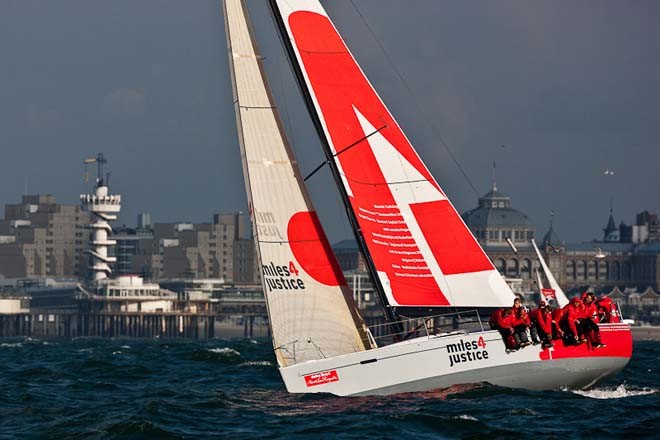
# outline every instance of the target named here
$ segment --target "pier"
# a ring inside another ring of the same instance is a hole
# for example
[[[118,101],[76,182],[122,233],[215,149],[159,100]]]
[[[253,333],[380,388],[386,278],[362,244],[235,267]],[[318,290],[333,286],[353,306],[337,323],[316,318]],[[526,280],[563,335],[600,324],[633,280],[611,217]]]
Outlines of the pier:
[[[99,337],[122,338],[176,338],[199,339],[224,338],[268,338],[270,334],[265,309],[263,313],[248,312],[227,314],[112,312],[87,313],[64,311],[45,311],[9,314],[0,314],[0,338],[25,337]]]

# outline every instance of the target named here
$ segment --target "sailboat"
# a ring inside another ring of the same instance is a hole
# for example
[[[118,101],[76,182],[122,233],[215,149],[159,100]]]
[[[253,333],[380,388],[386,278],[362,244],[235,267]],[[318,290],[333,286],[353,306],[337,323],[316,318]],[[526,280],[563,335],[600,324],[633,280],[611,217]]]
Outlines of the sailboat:
[[[550,270],[537,245],[533,237],[530,241],[540,263],[543,273],[549,284],[550,288],[545,288],[539,271],[537,271],[537,280],[540,291],[541,297],[548,301],[549,299],[553,299],[559,307],[563,307],[567,305],[569,301],[559,284]]]
[[[447,329],[436,326],[437,316],[411,321],[402,318],[404,309],[465,310],[480,308],[510,307],[515,296],[470,232],[360,68],[318,0],[269,0],[269,5],[298,84],[321,142],[348,218],[380,299],[391,339],[365,325],[316,214],[272,96],[244,0],[224,0],[224,10],[229,57],[240,148],[254,238],[258,253],[277,366],[289,393],[331,393],[337,395],[380,395],[431,390],[458,384],[486,382],[500,386],[533,389],[553,389],[561,387],[586,387],[625,368],[633,349],[628,325],[619,324],[600,327],[606,348],[597,350],[587,346],[565,347],[560,343],[546,350],[533,346],[509,354],[498,332],[486,329],[477,316],[471,329]]]

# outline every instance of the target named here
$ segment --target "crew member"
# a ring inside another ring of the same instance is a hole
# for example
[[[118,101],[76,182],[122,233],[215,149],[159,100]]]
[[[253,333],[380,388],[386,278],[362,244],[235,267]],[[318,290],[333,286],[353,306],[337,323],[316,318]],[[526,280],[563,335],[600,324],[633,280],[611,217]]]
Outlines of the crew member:
[[[595,301],[595,295],[590,292],[585,292],[582,297],[583,307],[582,315],[583,319],[580,320],[581,331],[588,339],[591,345],[596,348],[601,348],[605,346],[602,344],[598,324],[598,310]]]
[[[551,307],[543,301],[541,301],[538,308],[529,313],[532,323],[530,331],[534,344],[542,343],[542,348],[552,347],[553,323]]]
[[[530,320],[526,311],[522,305],[520,299],[516,298],[513,305],[512,312],[512,326],[514,330],[514,336],[520,348],[530,345],[531,343],[528,338],[527,334],[527,330],[530,324]]]
[[[579,331],[581,328],[580,324],[584,316],[584,306],[579,297],[574,297],[569,304],[564,307],[565,310],[562,322],[567,337],[565,338],[577,345],[587,341]]]
[[[510,308],[496,310],[492,315],[489,321],[491,328],[495,329],[499,331],[505,343],[507,350],[516,351],[519,347],[514,336],[514,330],[512,326],[512,317]]]
[[[596,301],[596,303],[600,319],[599,322],[610,323],[616,323],[621,322],[620,315],[618,311],[617,304],[610,298],[606,296],[603,296]]]
[[[560,307],[555,308],[557,309],[552,310],[552,339],[555,340],[562,339],[564,336],[564,332],[561,327],[562,320],[564,319],[565,310]]]

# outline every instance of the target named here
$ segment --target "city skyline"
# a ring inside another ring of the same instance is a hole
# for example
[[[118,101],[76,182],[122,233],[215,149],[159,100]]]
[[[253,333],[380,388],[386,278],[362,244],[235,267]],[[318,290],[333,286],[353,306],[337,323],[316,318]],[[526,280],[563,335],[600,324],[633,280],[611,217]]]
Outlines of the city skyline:
[[[378,39],[376,43],[350,2],[327,2],[326,6],[359,62],[459,212],[473,208],[490,187],[492,164],[496,160],[498,188],[511,197],[514,207],[530,215],[540,236],[546,231],[551,210],[555,211],[555,228],[565,242],[601,238],[613,197],[615,220],[630,224],[641,210],[659,211],[654,175],[660,153],[657,144],[660,124],[653,104],[660,98],[657,30],[655,24],[660,8],[651,1],[627,5],[607,1],[596,6],[559,3],[530,5],[516,2],[454,4],[360,1],[359,10]],[[115,2],[111,4],[70,0],[54,6],[44,2],[17,2],[0,4],[1,46],[8,68],[0,83],[0,116],[6,125],[0,138],[4,159],[0,163],[0,204],[16,203],[22,193],[53,193],[61,203],[77,203],[78,194],[88,192],[91,183],[82,182],[82,159],[103,150],[110,160],[112,191],[123,195],[125,209],[117,223],[133,224],[137,212],[150,212],[157,221],[207,221],[213,212],[246,211],[229,78],[223,20],[219,2]],[[324,160],[263,2],[250,2],[259,44],[287,131],[305,174]],[[308,185],[332,242],[352,236],[327,169],[312,177]],[[431,120],[475,186],[477,195],[436,138]],[[399,73],[388,63],[390,57]]]

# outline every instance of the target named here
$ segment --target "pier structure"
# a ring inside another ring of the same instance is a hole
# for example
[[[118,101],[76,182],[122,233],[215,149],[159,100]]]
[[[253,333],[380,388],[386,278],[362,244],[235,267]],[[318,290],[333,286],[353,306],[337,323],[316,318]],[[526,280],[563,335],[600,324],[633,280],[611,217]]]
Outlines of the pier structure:
[[[85,159],[84,164],[97,163],[97,171],[96,186],[93,194],[82,194],[80,198],[83,209],[91,214],[91,222],[89,226],[92,230],[90,245],[87,251],[91,256],[90,269],[93,281],[97,283],[108,278],[112,272],[111,265],[117,259],[108,255],[108,248],[115,245],[116,241],[109,238],[112,232],[109,222],[116,220],[121,207],[121,196],[110,194],[108,185],[109,175],[103,176],[103,167],[107,161],[103,154],[99,153],[96,157]]]

